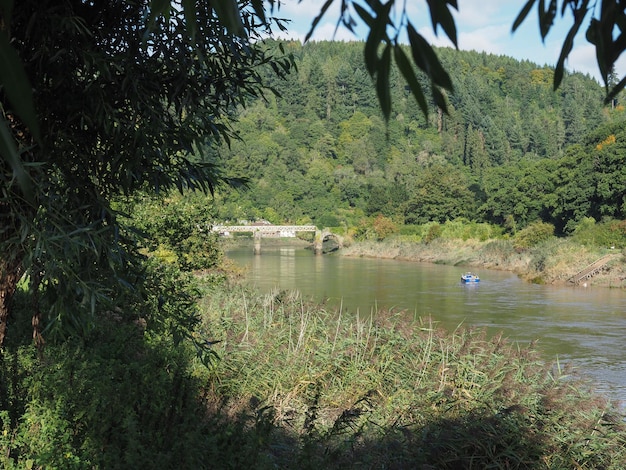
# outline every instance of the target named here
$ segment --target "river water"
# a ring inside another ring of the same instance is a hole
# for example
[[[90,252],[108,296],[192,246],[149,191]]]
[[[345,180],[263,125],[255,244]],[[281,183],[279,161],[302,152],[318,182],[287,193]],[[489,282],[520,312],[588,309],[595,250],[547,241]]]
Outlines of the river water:
[[[440,325],[451,330],[460,325],[486,327],[489,333],[503,332],[509,339],[523,344],[534,341],[546,359],[573,364],[577,371],[593,379],[599,391],[621,402],[624,410],[626,399],[626,290],[584,287],[560,287],[528,284],[509,272],[480,269],[481,282],[476,284],[461,284],[460,277],[467,268],[403,261],[361,258],[351,258],[334,255],[315,256],[311,250],[287,245],[269,245],[265,244],[260,255],[253,255],[252,245],[243,245],[230,249],[225,254],[237,264],[247,268],[246,281],[266,294],[274,289],[298,290],[304,298],[322,302],[342,309],[344,313],[379,314],[383,311],[405,312],[416,317],[430,316]]]

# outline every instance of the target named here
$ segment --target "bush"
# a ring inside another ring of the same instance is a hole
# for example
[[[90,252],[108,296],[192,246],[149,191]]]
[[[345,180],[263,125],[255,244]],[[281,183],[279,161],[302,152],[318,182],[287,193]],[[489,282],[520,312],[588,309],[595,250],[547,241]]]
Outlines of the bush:
[[[176,262],[184,270],[204,270],[218,267],[223,258],[223,254],[219,247],[218,234],[210,231],[208,221],[212,219],[213,209],[211,201],[201,193],[192,193],[183,197],[177,193],[164,197],[138,198],[134,201],[126,201],[124,209],[131,216],[127,221],[130,226],[142,235],[139,241],[145,252],[156,256],[167,262]]]
[[[499,227],[485,223],[481,223],[473,222],[463,218],[459,218],[452,221],[446,221],[443,225],[442,237],[452,239],[463,239],[461,240],[476,239],[482,241],[492,238],[496,238],[502,235],[502,229]]]
[[[424,243],[428,244],[437,239],[441,237],[443,230],[442,226],[438,223],[434,223],[428,224],[428,229],[427,227],[426,233],[423,239]]]
[[[193,352],[185,347],[174,347],[172,341],[160,336],[145,335],[140,324],[126,321],[114,314],[107,314],[97,322],[98,328],[84,340],[70,340],[60,344],[48,344],[41,359],[33,346],[24,346],[2,354],[14,357],[18,364],[14,374],[8,374],[5,361],[1,389],[21,391],[8,402],[0,401],[0,429],[0,467],[8,469],[34,468],[91,469],[143,468],[148,469],[187,468],[202,468],[205,455],[210,451],[211,442],[207,437],[213,432],[199,399],[199,383],[190,374]],[[19,420],[6,419],[13,413],[19,414]]]
[[[614,220],[607,220],[597,224],[594,218],[589,217],[581,220],[575,229],[572,235],[572,239],[581,244],[586,246],[597,247],[605,247],[603,248],[614,247],[620,249],[626,247],[626,221]]]
[[[404,236],[422,237],[424,232],[424,225],[415,225],[409,224],[407,225],[403,225],[399,226],[398,233],[399,235]]]
[[[397,225],[389,218],[379,214],[375,219],[362,219],[355,231],[354,237],[356,240],[363,241],[367,240],[382,241],[397,231]]]
[[[519,251],[523,251],[535,246],[542,242],[546,241],[553,237],[555,229],[554,225],[542,222],[535,222],[516,233],[513,239],[514,247]]]

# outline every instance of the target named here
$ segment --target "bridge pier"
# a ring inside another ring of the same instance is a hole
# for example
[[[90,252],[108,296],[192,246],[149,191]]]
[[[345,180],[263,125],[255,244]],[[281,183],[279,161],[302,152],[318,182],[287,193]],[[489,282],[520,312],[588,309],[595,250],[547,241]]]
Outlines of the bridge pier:
[[[317,230],[315,231],[314,242],[314,254],[319,255],[323,254],[323,237],[322,232],[321,230]]]
[[[260,255],[261,253],[261,232],[257,230],[257,231],[254,232],[254,254],[256,255]]]

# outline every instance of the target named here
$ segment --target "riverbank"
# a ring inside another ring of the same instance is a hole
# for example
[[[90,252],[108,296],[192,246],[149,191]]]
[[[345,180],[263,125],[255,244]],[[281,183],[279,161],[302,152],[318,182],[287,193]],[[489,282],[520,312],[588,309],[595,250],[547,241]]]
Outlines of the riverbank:
[[[592,286],[618,288],[626,288],[626,260],[623,251],[600,248],[590,248],[565,239],[553,239],[523,251],[516,250],[510,240],[486,240],[436,239],[429,243],[419,243],[398,238],[390,238],[380,242],[368,241],[354,242],[339,251],[342,256],[382,258],[460,266],[465,266],[477,270],[482,268],[511,271],[529,282],[545,284],[568,284],[568,280],[593,262],[608,254],[613,256],[602,270],[585,281],[585,285]]]

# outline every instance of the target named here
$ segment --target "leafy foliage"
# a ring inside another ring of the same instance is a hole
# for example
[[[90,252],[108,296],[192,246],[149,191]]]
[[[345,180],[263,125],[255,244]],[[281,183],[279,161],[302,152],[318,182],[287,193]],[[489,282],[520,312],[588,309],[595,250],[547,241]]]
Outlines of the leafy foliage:
[[[2,31],[1,51],[14,51],[6,59],[12,64],[19,58],[16,75],[0,79],[14,85],[24,73],[38,115],[16,105],[16,93],[24,87],[3,87],[0,104],[10,138],[1,140],[9,146],[13,143],[20,159],[16,165],[14,152],[4,153],[0,164],[2,229],[0,233],[0,344],[4,339],[11,294],[22,272],[29,276],[32,293],[42,307],[35,309],[48,325],[76,325],[73,334],[84,328],[98,306],[122,297],[120,292],[140,279],[136,273],[141,270],[132,238],[121,226],[118,214],[111,206],[112,199],[122,194],[129,195],[138,190],[159,191],[196,189],[211,193],[219,184],[240,182],[223,176],[209,149],[221,140],[228,142],[234,135],[227,122],[235,106],[243,104],[250,96],[260,96],[263,85],[257,67],[271,65],[279,76],[293,64],[276,50],[270,54],[260,41],[266,31],[258,28],[259,8],[242,10],[242,29],[234,35],[231,15],[206,3],[182,9],[170,2],[120,1],[109,4],[69,1],[62,4],[26,0],[7,10],[11,2],[3,2]],[[262,15],[269,34],[274,21]],[[26,172],[29,185],[22,184],[21,173]],[[225,15],[230,18],[224,25],[220,21]]]
[[[174,263],[184,271],[207,270],[220,265],[222,254],[218,247],[217,234],[210,231],[210,223],[214,216],[213,200],[202,192],[182,194],[177,193],[155,196],[143,195],[117,203],[129,217],[126,225],[130,226],[139,233],[138,245],[149,255],[156,255],[160,251],[166,258],[169,251],[174,257],[168,261]]]
[[[553,225],[541,222],[536,222],[531,224],[516,234],[514,240],[515,249],[522,250],[530,248],[548,240],[554,236],[554,227]]]

